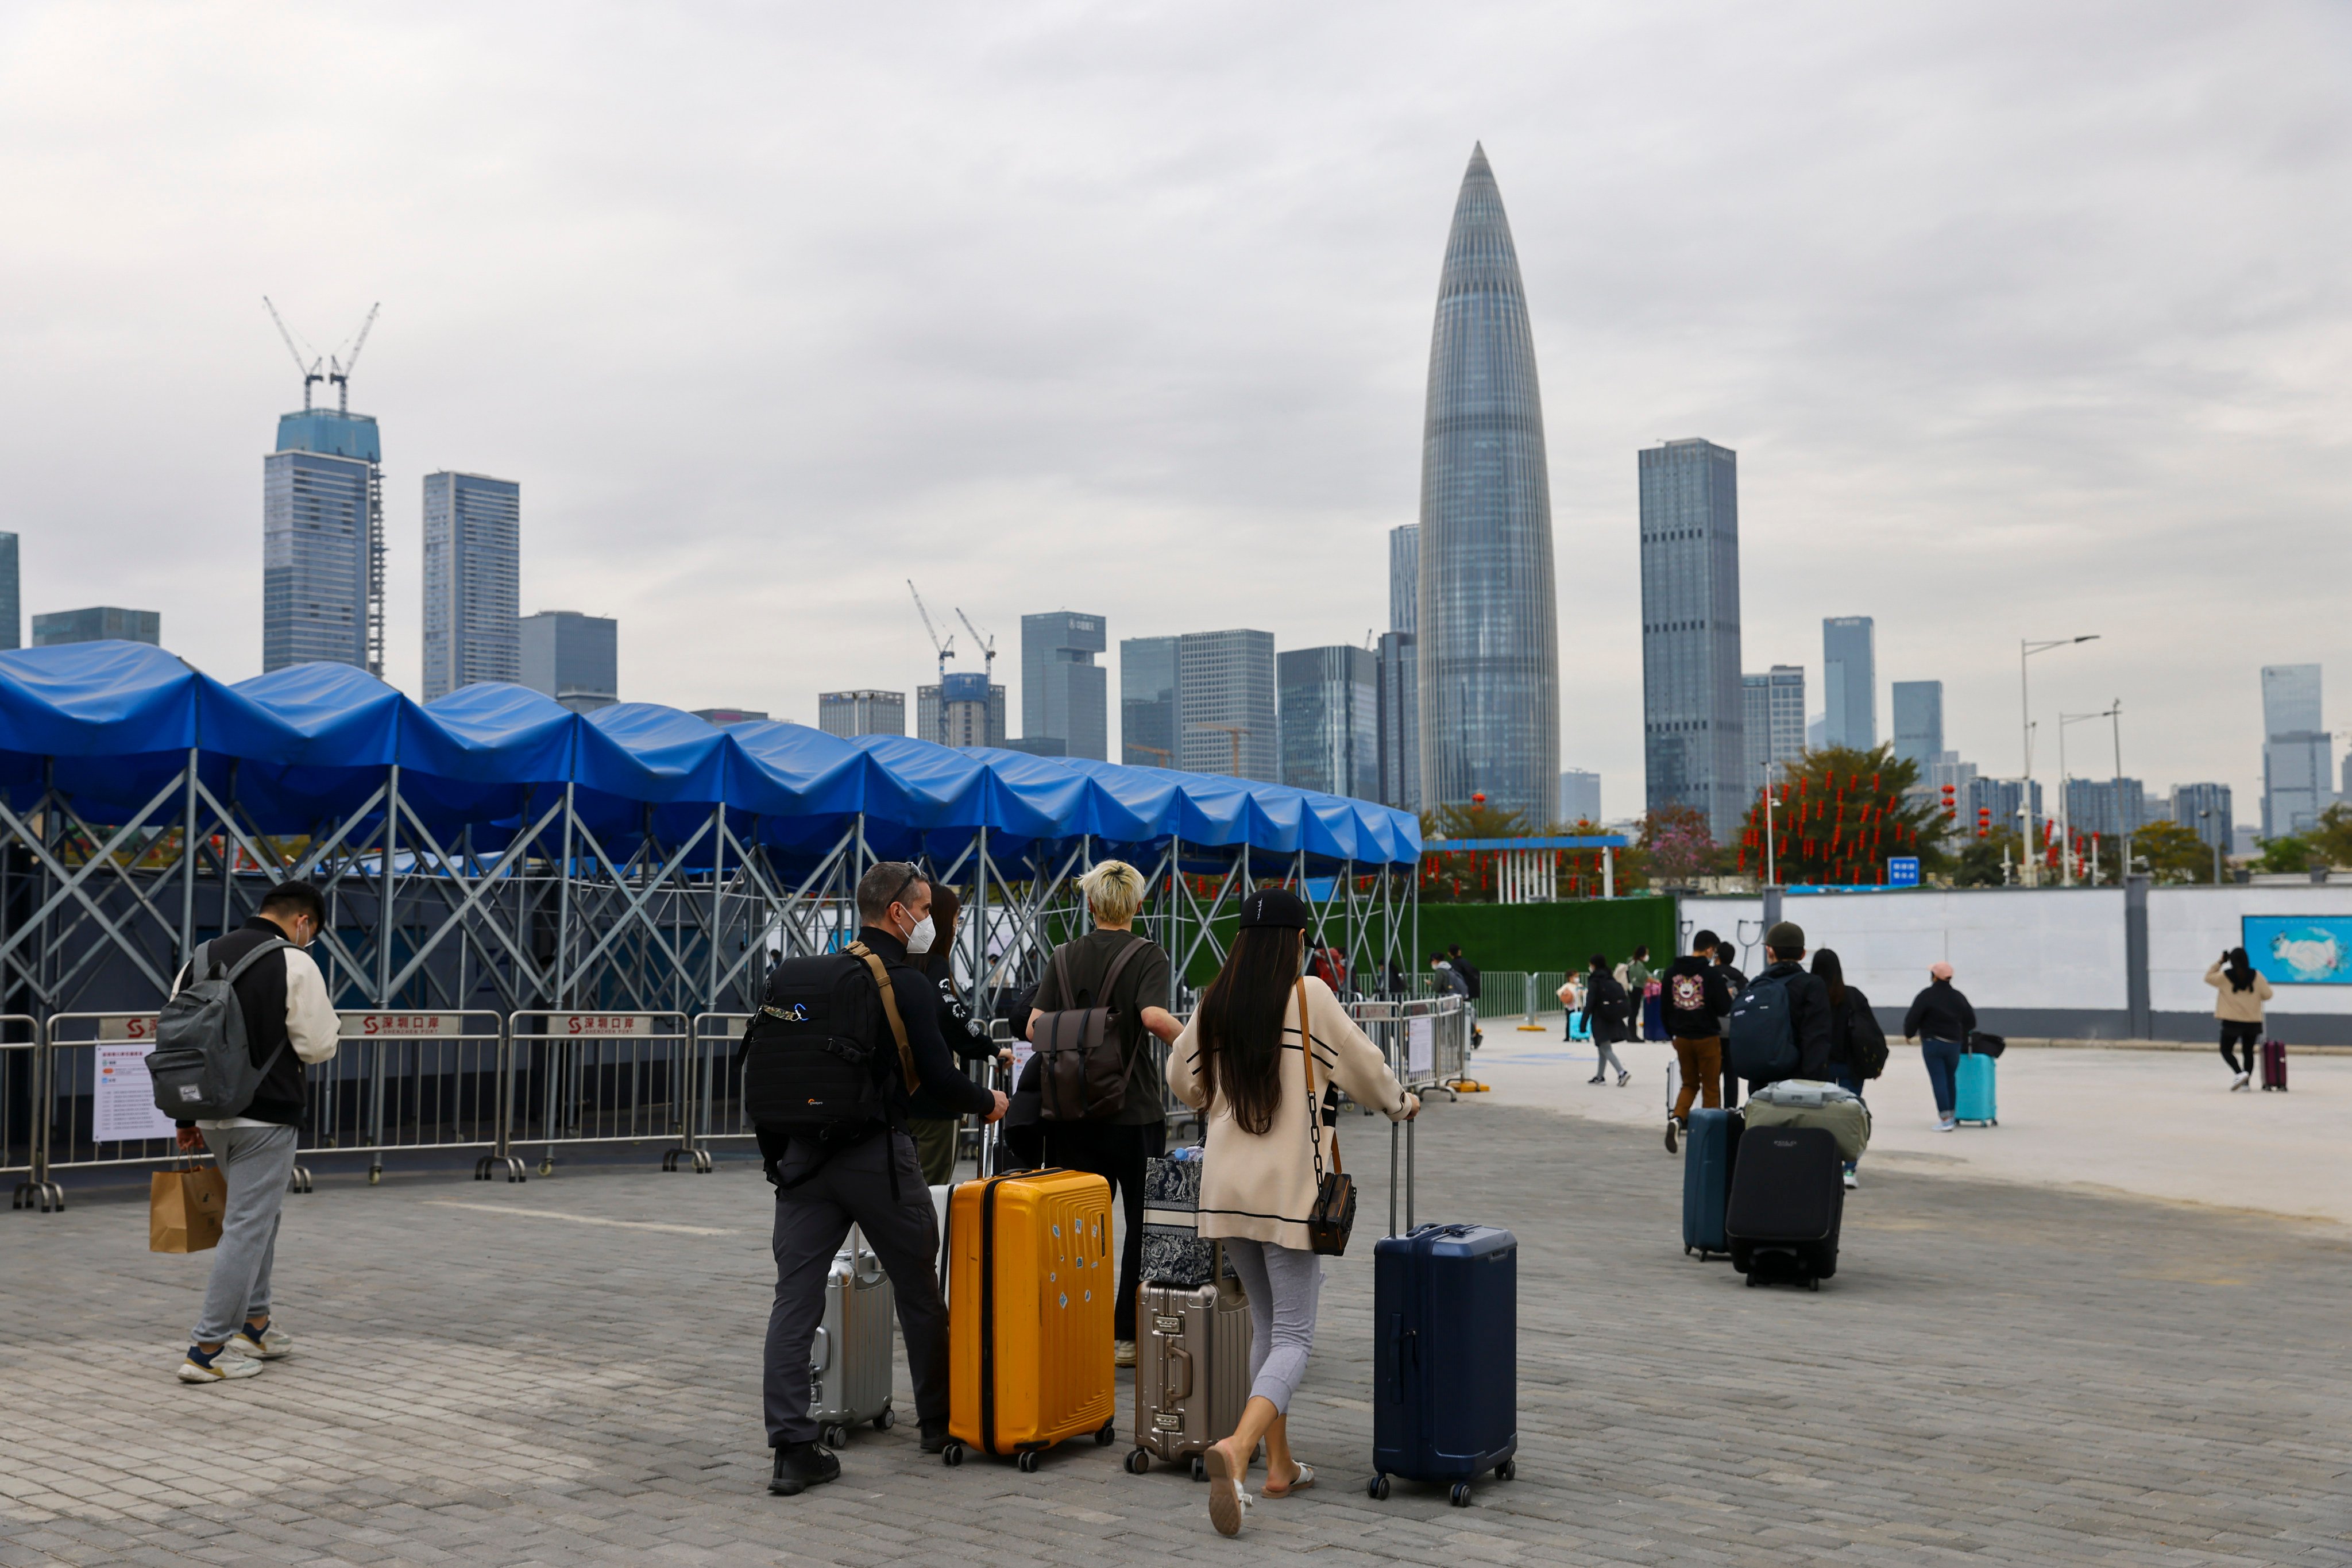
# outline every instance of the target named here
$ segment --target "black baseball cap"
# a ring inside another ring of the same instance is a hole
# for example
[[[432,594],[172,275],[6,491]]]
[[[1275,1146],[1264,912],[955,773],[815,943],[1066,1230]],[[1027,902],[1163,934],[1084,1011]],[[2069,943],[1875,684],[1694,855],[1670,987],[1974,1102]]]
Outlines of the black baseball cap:
[[[1255,889],[1241,901],[1238,929],[1266,927],[1307,930],[1313,922],[1308,906],[1296,895],[1278,887]]]

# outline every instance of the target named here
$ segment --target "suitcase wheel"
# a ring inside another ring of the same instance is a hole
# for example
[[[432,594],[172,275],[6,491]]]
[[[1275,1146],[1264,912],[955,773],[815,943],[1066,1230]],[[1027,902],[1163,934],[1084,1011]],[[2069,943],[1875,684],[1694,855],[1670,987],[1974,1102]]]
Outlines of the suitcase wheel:
[[[959,1466],[964,1461],[964,1446],[959,1441],[951,1439],[944,1446],[941,1454],[942,1464],[950,1468]]]
[[[896,1424],[895,1411],[886,1406],[883,1411],[872,1418],[871,1424],[876,1431],[886,1431],[891,1429]]]
[[[1190,1462],[1190,1473],[1193,1481],[1197,1483],[1205,1483],[1208,1479],[1204,1456],[1194,1456]]]
[[[1040,1467],[1040,1456],[1038,1451],[1034,1449],[1021,1452],[1016,1458],[1016,1468],[1023,1474],[1034,1474]]]
[[[1367,1485],[1367,1495],[1375,1500],[1385,1500],[1391,1494],[1391,1484],[1388,1476],[1384,1474],[1375,1476]]]
[[[845,1424],[834,1423],[824,1426],[820,1432],[820,1440],[826,1447],[837,1449],[846,1447],[849,1435],[848,1427]]]
[[[1150,1453],[1142,1447],[1137,1447],[1130,1452],[1123,1465],[1128,1473],[1138,1475],[1147,1473],[1150,1468]]]
[[[1510,1481],[1516,1478],[1516,1465],[1514,1459],[1507,1458],[1499,1463],[1496,1468],[1495,1473],[1497,1479],[1504,1481]]]
[[[1471,1489],[1468,1481],[1458,1481],[1454,1484],[1449,1492],[1449,1500],[1452,1506],[1458,1508],[1465,1508],[1471,1505]]]

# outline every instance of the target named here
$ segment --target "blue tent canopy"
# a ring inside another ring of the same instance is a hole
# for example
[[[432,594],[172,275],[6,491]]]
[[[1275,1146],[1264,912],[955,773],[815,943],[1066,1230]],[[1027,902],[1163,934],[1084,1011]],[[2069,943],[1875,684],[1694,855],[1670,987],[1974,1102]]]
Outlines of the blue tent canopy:
[[[1369,866],[1412,864],[1421,846],[1412,816],[1374,804],[1259,782],[880,736],[845,740],[800,725],[763,721],[719,728],[666,706],[628,702],[581,716],[523,687],[485,682],[422,706],[362,670],[314,663],[227,686],[144,644],[101,642],[0,652],[0,795],[21,812],[52,786],[93,826],[132,821],[196,754],[200,780],[266,835],[317,834],[371,810],[396,764],[403,806],[447,847],[465,827],[512,831],[536,818],[570,785],[578,821],[616,858],[644,843],[683,844],[721,810],[736,836],[795,859],[824,853],[861,813],[875,850],[951,861],[984,829],[999,864],[1087,834],[1109,852],[1142,852],[1170,841]]]

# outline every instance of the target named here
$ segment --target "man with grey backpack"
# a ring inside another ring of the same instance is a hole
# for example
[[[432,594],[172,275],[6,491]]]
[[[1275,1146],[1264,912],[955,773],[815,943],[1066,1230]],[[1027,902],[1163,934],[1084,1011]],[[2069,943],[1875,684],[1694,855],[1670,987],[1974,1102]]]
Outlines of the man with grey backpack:
[[[271,1324],[271,1283],[276,1239],[305,1109],[304,1067],[334,1056],[341,1025],[318,964],[304,951],[324,926],[324,900],[310,883],[295,880],[278,884],[246,924],[196,948],[161,1015],[148,1065],[158,1108],[174,1118],[183,1152],[212,1151],[227,1184],[222,1228],[199,1321],[177,1375],[183,1383],[207,1384],[248,1377],[291,1351],[290,1341]]]

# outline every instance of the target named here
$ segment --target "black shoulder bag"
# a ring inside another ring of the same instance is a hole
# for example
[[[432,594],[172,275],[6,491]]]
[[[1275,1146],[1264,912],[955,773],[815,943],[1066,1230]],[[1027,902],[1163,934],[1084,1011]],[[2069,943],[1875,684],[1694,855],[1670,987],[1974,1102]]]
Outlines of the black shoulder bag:
[[[1319,1132],[1323,1118],[1322,1100],[1316,1087],[1314,1043],[1308,1020],[1307,999],[1303,975],[1297,985],[1303,1058],[1307,1097],[1307,1125],[1317,1179],[1317,1194],[1307,1222],[1311,1249],[1318,1255],[1343,1256],[1352,1229],[1357,1207],[1357,1194],[1351,1180],[1340,1167],[1336,1126],[1332,1128],[1332,1167],[1328,1173],[1324,1167]]]

